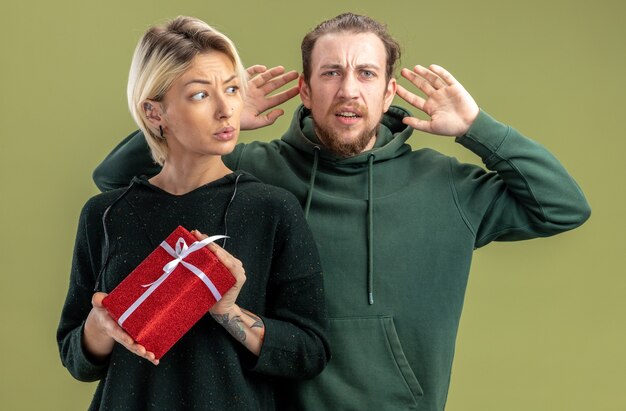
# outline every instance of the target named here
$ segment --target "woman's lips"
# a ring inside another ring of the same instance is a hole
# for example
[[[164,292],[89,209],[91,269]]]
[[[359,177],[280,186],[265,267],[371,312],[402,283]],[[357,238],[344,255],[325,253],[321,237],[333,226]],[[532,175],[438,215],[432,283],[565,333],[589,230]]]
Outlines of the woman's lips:
[[[232,127],[226,127],[221,129],[217,132],[213,134],[215,138],[222,141],[226,141],[230,140],[234,138],[236,133],[236,129]]]

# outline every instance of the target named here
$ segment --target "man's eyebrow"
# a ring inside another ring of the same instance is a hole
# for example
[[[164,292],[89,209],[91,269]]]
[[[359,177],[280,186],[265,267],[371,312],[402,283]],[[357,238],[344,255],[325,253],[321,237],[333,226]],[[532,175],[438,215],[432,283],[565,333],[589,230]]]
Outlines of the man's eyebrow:
[[[380,66],[374,63],[364,63],[356,66],[357,69],[380,69]]]
[[[374,63],[361,63],[363,64],[359,64],[355,67],[358,69],[380,69],[380,66]],[[343,65],[335,63],[331,63],[327,64],[324,64],[319,67],[322,69],[343,69],[344,67]]]
[[[206,79],[192,79],[187,82],[186,82],[184,86],[188,86],[188,85],[196,83],[201,84],[205,84],[209,85],[213,84],[212,82]],[[228,83],[232,81],[237,78],[237,74],[233,74],[222,82],[224,84]]]
[[[334,63],[335,64],[328,63],[330,64],[325,64],[320,67],[323,69],[342,69],[343,67],[342,65]]]

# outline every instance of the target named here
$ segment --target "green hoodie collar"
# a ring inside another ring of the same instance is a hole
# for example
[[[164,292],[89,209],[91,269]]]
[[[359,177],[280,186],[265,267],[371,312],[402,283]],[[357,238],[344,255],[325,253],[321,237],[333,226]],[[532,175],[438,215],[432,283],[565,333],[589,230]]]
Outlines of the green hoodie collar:
[[[324,149],[315,132],[310,111],[301,104],[294,114],[289,130],[283,135],[282,140],[294,147],[311,155],[316,147],[320,148],[320,161],[331,162],[337,166],[346,165],[353,166],[358,164],[367,165],[370,154],[374,154],[375,162],[396,157],[411,149],[405,142],[411,136],[413,129],[401,122],[403,118],[412,114],[399,106],[391,106],[384,115],[379,130],[374,147],[370,150],[348,158],[339,157]]]

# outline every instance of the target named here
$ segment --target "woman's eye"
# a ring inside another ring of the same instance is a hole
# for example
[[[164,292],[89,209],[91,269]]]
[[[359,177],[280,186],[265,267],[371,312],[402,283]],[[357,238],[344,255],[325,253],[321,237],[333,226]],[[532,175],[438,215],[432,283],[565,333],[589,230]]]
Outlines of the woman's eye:
[[[192,95],[191,98],[192,100],[199,101],[204,99],[208,97],[208,93],[204,92],[200,92]]]
[[[238,92],[239,88],[238,86],[231,86],[227,88],[226,91],[229,94],[236,94]]]

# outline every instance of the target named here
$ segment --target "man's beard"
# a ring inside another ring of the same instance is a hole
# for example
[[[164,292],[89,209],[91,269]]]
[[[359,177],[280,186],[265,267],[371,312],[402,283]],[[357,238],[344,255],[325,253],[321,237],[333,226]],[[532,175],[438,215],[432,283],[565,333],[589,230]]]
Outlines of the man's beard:
[[[362,153],[366,147],[377,134],[380,122],[377,122],[375,127],[373,129],[364,131],[353,140],[348,142],[341,141],[341,133],[334,130],[321,127],[314,121],[315,132],[319,139],[326,149],[338,156],[343,158],[347,158]]]

